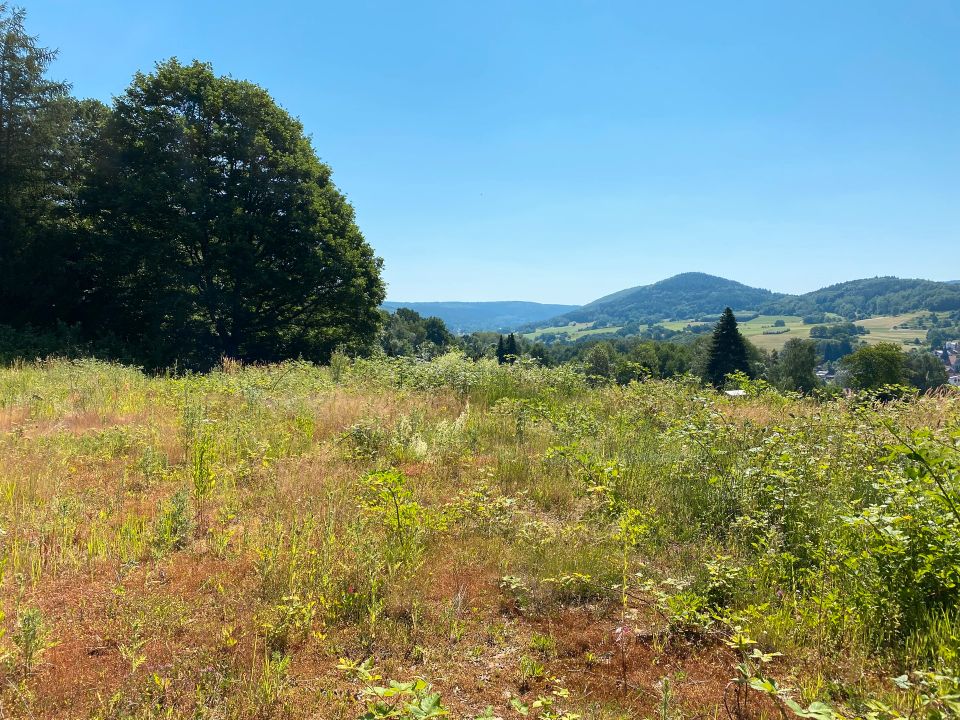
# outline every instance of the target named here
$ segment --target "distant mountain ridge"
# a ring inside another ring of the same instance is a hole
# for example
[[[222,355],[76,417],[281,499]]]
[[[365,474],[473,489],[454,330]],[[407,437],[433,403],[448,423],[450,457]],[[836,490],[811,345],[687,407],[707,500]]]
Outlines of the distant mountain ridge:
[[[960,284],[949,282],[940,282],[921,279],[905,279],[888,276],[849,281],[833,285],[798,296],[787,296],[765,309],[784,314],[803,315],[821,312],[831,312],[853,319],[857,317],[900,314],[919,310],[948,311],[960,309]]]
[[[715,316],[728,306],[737,311],[751,311],[766,314],[799,315],[803,316],[821,313],[833,313],[852,319],[870,316],[898,314],[920,310],[945,311],[960,310],[960,283],[889,277],[880,277],[848,281],[800,295],[792,295],[748,286],[738,282],[700,272],[688,272],[652,284],[625,289],[600,298],[577,309],[548,320],[539,326],[567,325],[571,322],[591,322],[599,326],[622,326],[634,323],[651,324],[668,320],[681,320]]]
[[[537,323],[578,308],[578,305],[550,304],[520,301],[462,302],[410,302],[388,301],[383,303],[382,307],[392,312],[401,307],[411,309],[426,317],[440,317],[451,331],[457,333],[468,333],[482,331],[507,332],[522,326]]]
[[[630,288],[605,296],[562,316],[566,321],[587,322],[602,321],[615,324],[634,322],[646,323],[669,319],[695,318],[701,315],[717,315],[728,305],[736,310],[751,309],[767,305],[786,296],[764,289],[754,288],[738,282],[698,272],[688,272],[649,285]]]
[[[686,272],[651,284],[624,289],[597,299],[583,306],[515,301],[476,302],[385,302],[382,307],[393,312],[398,307],[410,308],[424,316],[439,316],[453,332],[466,333],[481,331],[503,332],[576,323],[594,323],[598,326],[646,325],[669,320],[707,319],[717,316],[728,306],[736,312],[808,316],[830,312],[851,319],[882,315],[893,315],[921,310],[944,311],[960,310],[960,281],[943,282],[891,277],[876,277],[843,282],[800,295],[780,293],[701,272]]]

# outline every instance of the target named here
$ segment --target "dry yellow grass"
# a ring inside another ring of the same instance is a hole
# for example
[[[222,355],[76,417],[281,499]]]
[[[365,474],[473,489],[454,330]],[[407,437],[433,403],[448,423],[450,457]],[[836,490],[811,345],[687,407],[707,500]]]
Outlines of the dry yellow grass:
[[[431,368],[443,382],[405,376],[425,369],[412,365],[385,383],[372,364],[335,383],[328,369],[297,365],[269,368],[230,367],[205,377],[148,378],[134,370],[94,363],[49,363],[0,371],[0,564],[4,620],[2,717],[61,718],[354,718],[364,711],[358,683],[337,664],[372,658],[385,679],[428,679],[453,717],[478,718],[489,705],[502,717],[519,717],[511,702],[528,704],[563,687],[556,709],[598,718],[655,716],[667,703],[672,718],[716,716],[737,659],[716,634],[677,626],[656,591],[637,580],[645,573],[676,576],[703,565],[719,547],[694,537],[657,540],[658,552],[629,549],[629,577],[638,585],[627,608],[619,600],[621,551],[595,491],[585,492],[577,460],[563,459],[574,445],[625,466],[624,491],[651,520],[671,499],[662,477],[688,472],[686,452],[667,435],[708,408],[733,437],[751,437],[779,426],[817,423],[823,408],[815,403],[764,397],[706,405],[692,385],[590,390],[578,379],[535,369],[494,369],[446,360]],[[898,410],[911,424],[955,423],[958,399],[949,393]],[[823,660],[819,670],[870,685],[873,669],[852,650],[844,664]],[[813,651],[792,639],[779,671],[788,677],[810,666]],[[23,619],[36,610],[42,620],[32,666],[24,661]],[[369,473],[396,468],[403,486],[389,496]],[[853,433],[856,417],[838,405],[837,421]],[[616,630],[628,623],[627,641]]]

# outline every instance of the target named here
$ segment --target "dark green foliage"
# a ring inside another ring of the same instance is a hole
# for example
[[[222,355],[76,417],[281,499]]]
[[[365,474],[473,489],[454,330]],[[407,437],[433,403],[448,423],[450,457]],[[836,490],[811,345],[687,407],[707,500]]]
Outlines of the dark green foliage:
[[[53,355],[74,358],[93,355],[90,345],[83,341],[78,328],[60,324],[51,328],[37,328],[29,325],[17,328],[6,325],[0,325],[0,364],[6,365],[18,360],[31,360],[42,359]]]
[[[529,356],[541,365],[551,365],[551,360],[547,346],[542,343],[535,343],[531,345],[529,352]]]
[[[550,345],[538,345],[531,348],[530,354],[539,358],[542,364],[551,366],[566,363],[577,363],[588,364],[588,357],[596,345],[603,344],[608,349],[615,379],[622,384],[649,378],[666,378],[684,374],[690,370],[692,357],[691,345],[668,342],[658,342],[635,337],[604,340],[592,339],[575,343]]]
[[[50,111],[55,115],[57,134],[50,149],[50,164],[44,185],[49,201],[43,209],[43,218],[39,219],[33,245],[24,247],[29,250],[29,260],[20,267],[20,279],[25,289],[21,316],[32,323],[46,327],[63,322],[75,326],[84,320],[84,301],[92,286],[91,281],[97,272],[88,255],[91,221],[85,205],[90,189],[89,185],[100,139],[109,115],[109,109],[98,101],[63,98]],[[104,335],[110,334],[102,332],[98,348],[105,350]]]
[[[58,155],[62,126],[67,113],[61,107],[68,89],[67,84],[48,80],[45,72],[57,54],[39,45],[36,39],[27,33],[24,26],[25,12],[0,3],[0,323],[21,324],[34,319],[30,313],[42,307],[35,295],[38,266],[47,271],[55,268],[55,259],[46,251],[51,231],[49,224],[59,198],[58,175],[63,166]]]
[[[817,386],[817,379],[815,373],[817,362],[817,347],[812,341],[795,338],[790,338],[779,353],[771,372],[771,379],[774,385],[783,390],[794,391],[809,393]]]
[[[174,60],[159,65],[153,74],[138,74],[126,92],[117,99],[100,151],[103,158],[92,178],[88,201],[95,230],[91,243],[91,264],[99,270],[90,293],[89,311],[93,325],[110,327],[152,368],[178,361],[194,367],[208,367],[223,356],[262,362],[297,356],[324,361],[336,346],[359,348],[371,340],[381,320],[377,309],[383,297],[379,264],[354,223],[353,210],[330,180],[330,169],[319,162],[300,124],[255,85],[214,74],[211,66],[196,62],[185,67]]]
[[[866,328],[851,322],[827,325],[816,325],[810,328],[810,337],[817,339],[840,339],[860,335],[870,334]]]
[[[604,342],[600,342],[590,348],[584,360],[584,371],[589,379],[597,383],[601,383],[610,380],[614,374],[614,360],[613,353],[609,345]]]
[[[825,362],[835,361],[851,353],[864,344],[858,337],[869,333],[868,329],[850,322],[825,325],[816,325],[810,328],[810,337],[814,339],[818,356]]]
[[[922,350],[914,349],[905,354],[905,366],[907,378],[910,384],[923,391],[936,388],[947,384],[948,377],[944,363],[938,355]]]
[[[844,372],[845,384],[849,387],[860,390],[876,390],[887,385],[910,385],[922,391],[936,388],[946,384],[948,378],[945,366],[939,356],[931,352],[915,349],[905,353],[898,344],[884,342],[873,345],[867,345],[842,358],[840,364]]]
[[[728,306],[723,313],[713,332],[709,348],[705,371],[705,377],[710,383],[719,388],[724,386],[727,375],[737,372],[743,372],[749,376],[753,374],[751,370],[746,342],[738,330],[736,318]]]
[[[859,347],[864,346],[863,342],[858,340],[851,336],[845,336],[833,339],[820,339],[816,340],[816,346],[819,357],[825,362],[830,362],[838,360],[853,352]]]
[[[67,96],[68,85],[45,78],[54,55],[24,31],[24,12],[0,5],[0,323],[10,326],[3,352],[31,352],[58,336],[69,344],[51,350],[61,355],[83,343],[98,354],[160,368],[172,365],[207,369],[225,356],[252,361],[272,361],[295,356],[324,361],[336,347],[359,350],[370,344],[382,320],[378,308],[384,293],[379,273],[381,264],[356,227],[352,208],[330,180],[331,170],[319,161],[301,125],[256,85],[215,75],[208,64],[161,63],[152,74],[139,74],[110,110],[96,101],[79,101]],[[439,339],[446,328],[431,329]]]
[[[514,333],[510,333],[505,340],[503,349],[504,353],[504,360],[508,363],[512,364],[520,357],[521,353],[517,340]]]
[[[846,382],[849,387],[860,390],[875,390],[887,385],[895,385],[904,384],[907,380],[905,357],[899,346],[893,343],[884,342],[873,345],[864,346],[841,360],[841,365],[845,372]]]
[[[501,334],[498,338],[495,354],[498,363],[503,364],[513,364],[521,357],[522,353],[519,342],[514,334],[510,333],[505,339]]]
[[[684,273],[653,284],[627,289],[596,300],[580,309],[562,316],[553,323],[561,325],[571,321],[598,321],[602,324],[621,325],[630,321],[648,324],[667,319],[681,319],[713,315],[715,317],[727,306],[752,309],[767,305],[781,297],[767,290],[754,288],[729,280],[701,273]]]
[[[772,313],[819,316],[818,323],[826,320],[822,313],[834,313],[850,319],[879,315],[894,315],[924,309],[939,311],[960,309],[960,285],[916,279],[904,279],[893,277],[878,277],[844,282],[800,296],[784,297],[766,309]]]
[[[937,322],[927,329],[926,339],[927,343],[930,348],[939,350],[943,348],[944,344],[947,342],[960,340],[960,310],[937,319]]]
[[[425,318],[415,311],[407,308],[399,308],[393,313],[384,313],[385,317],[380,339],[381,347],[388,356],[411,356],[415,355],[428,359],[440,354],[447,350],[455,340],[440,318],[432,317]]]

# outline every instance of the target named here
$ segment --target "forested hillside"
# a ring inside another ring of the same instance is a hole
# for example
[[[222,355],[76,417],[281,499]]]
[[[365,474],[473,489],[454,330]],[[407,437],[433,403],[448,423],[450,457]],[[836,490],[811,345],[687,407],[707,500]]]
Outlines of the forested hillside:
[[[960,309],[960,284],[917,279],[904,279],[892,277],[880,277],[850,281],[834,285],[799,296],[785,297],[763,309],[768,312],[796,315],[804,315],[826,312],[834,313],[850,319],[879,315],[895,315],[919,310],[948,311]]]
[[[737,309],[753,309],[772,302],[781,297],[769,291],[750,287],[737,282],[701,273],[690,272],[682,274],[648,285],[623,290],[596,300],[557,319],[561,321],[598,322],[605,324],[624,324],[630,322],[646,323],[675,318],[680,319],[696,318],[705,315],[717,316],[728,306]]]
[[[467,333],[481,331],[509,331],[525,325],[538,322],[577,309],[577,305],[547,304],[519,301],[471,302],[401,302],[387,301],[382,304],[385,309],[393,311],[401,307],[411,309],[424,316],[440,318],[453,333]]]
[[[773,315],[807,315],[832,313],[851,320],[878,315],[891,315],[923,310],[947,311],[960,309],[960,284],[888,277],[849,281],[801,295],[792,295],[751,287],[738,282],[701,273],[684,273],[653,284],[622,290],[594,301],[576,310],[548,320],[539,326],[557,326],[572,322],[590,322],[599,327],[657,323],[666,320],[695,320],[704,317],[713,320],[728,306],[736,310]]]

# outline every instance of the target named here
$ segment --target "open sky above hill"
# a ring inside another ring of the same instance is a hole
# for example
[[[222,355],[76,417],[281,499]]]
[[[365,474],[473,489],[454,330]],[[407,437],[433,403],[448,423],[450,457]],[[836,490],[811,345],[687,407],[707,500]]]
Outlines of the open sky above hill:
[[[53,74],[73,82],[75,95],[108,100],[125,88],[134,72],[170,56],[211,61],[218,72],[258,82],[301,120],[356,208],[360,227],[384,261],[390,297],[401,301],[522,299],[582,304],[608,293],[690,270],[701,270],[778,291],[801,292],[852,278],[889,274],[945,280],[957,277],[955,251],[960,233],[960,43],[960,5],[946,0],[917,3],[864,0],[783,4],[763,2],[460,3],[173,1],[163,3],[26,1],[28,29],[61,53]]]

